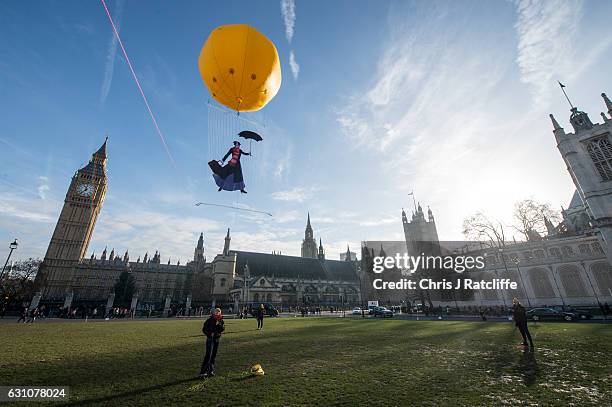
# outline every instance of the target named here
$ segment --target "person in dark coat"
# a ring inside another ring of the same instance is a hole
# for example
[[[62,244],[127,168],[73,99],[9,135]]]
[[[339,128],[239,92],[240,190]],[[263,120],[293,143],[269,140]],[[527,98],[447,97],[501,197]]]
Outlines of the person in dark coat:
[[[265,312],[265,308],[263,304],[260,304],[260,307],[256,310],[255,315],[257,320],[258,328],[256,329],[261,330],[263,329],[263,324]]]
[[[215,182],[219,188],[218,191],[224,190],[229,191],[233,191],[240,190],[241,193],[246,193],[244,180],[240,161],[241,155],[252,155],[243,151],[240,147],[240,142],[234,141],[234,146],[225,154],[220,163],[224,163],[227,158],[231,155],[230,161],[225,166],[221,167],[218,162],[213,160],[208,163],[212,171]]]
[[[527,347],[527,340],[529,340],[529,344],[533,349],[533,343],[532,338],[528,329],[527,322],[527,318],[525,308],[522,306],[517,298],[513,298],[513,317],[515,324],[518,328],[521,334],[523,339],[522,346]]]
[[[202,378],[215,376],[214,368],[216,355],[218,350],[219,342],[221,335],[224,331],[224,323],[221,309],[216,308],[210,316],[204,323],[202,330],[203,333],[206,337],[206,352],[201,366],[200,375],[198,375]]]

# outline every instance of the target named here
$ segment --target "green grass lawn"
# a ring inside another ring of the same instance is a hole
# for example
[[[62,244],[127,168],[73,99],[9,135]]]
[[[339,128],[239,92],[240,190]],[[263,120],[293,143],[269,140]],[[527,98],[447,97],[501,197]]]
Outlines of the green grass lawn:
[[[217,377],[204,380],[195,379],[203,356],[204,338],[201,334],[201,321],[174,320],[125,322],[9,324],[0,324],[0,385],[71,385],[71,403],[93,405],[127,405],[316,406],[340,405],[344,406],[537,405],[612,405],[612,327],[599,324],[543,323],[529,326],[537,346],[532,356],[515,346],[521,338],[510,322],[470,322],[371,320],[309,317],[266,319],[264,331],[256,331],[256,320],[227,320],[217,360]],[[261,363],[267,375],[258,378],[244,374],[253,363]]]

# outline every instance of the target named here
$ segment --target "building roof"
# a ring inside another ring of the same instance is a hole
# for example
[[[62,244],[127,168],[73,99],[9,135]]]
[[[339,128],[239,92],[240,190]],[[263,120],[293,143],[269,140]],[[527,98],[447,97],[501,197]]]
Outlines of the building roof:
[[[356,281],[358,279],[353,263],[345,261],[321,260],[314,258],[309,258],[261,253],[238,251],[231,251],[229,252],[237,255],[236,273],[242,274],[245,266],[248,262],[250,276],[269,276],[291,278],[298,278],[306,280],[313,280]]]
[[[577,190],[575,190],[570,203],[568,209],[580,207],[584,206],[581,198]]]

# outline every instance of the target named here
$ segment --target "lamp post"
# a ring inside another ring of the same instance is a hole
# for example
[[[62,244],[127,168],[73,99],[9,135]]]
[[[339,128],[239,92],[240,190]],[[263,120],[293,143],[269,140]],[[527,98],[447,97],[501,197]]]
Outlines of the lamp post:
[[[2,280],[3,279],[5,270],[7,265],[10,260],[12,253],[18,246],[17,239],[13,239],[15,240],[9,245],[10,251],[8,255],[7,259],[0,275],[0,280]]]
[[[527,300],[529,308],[531,305],[528,293],[527,292],[526,287],[523,281],[521,272],[519,266],[520,261],[518,257],[517,257],[513,259],[514,264],[515,263],[521,284],[523,288],[524,294]]]
[[[506,273],[507,274],[508,274],[508,270],[506,262],[504,256],[503,250],[504,249],[500,248],[498,250],[501,258],[503,262]],[[504,306],[504,312],[506,312],[507,308],[507,306],[505,298],[505,294],[502,290],[501,295],[502,293],[502,299]]]

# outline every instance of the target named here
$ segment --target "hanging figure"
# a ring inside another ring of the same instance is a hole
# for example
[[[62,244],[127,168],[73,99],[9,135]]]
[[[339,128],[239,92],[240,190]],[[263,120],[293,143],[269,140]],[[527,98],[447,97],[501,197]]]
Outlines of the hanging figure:
[[[213,160],[208,163],[212,171],[215,182],[219,188],[218,191],[224,190],[229,191],[233,191],[240,190],[241,193],[246,193],[244,180],[240,160],[241,155],[252,155],[241,150],[239,141],[233,141],[234,147],[230,148],[230,149],[221,160],[222,165],[231,154],[230,162],[222,167],[218,161]]]

